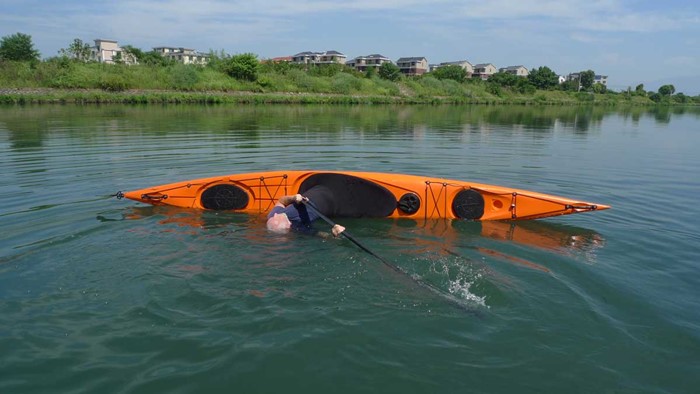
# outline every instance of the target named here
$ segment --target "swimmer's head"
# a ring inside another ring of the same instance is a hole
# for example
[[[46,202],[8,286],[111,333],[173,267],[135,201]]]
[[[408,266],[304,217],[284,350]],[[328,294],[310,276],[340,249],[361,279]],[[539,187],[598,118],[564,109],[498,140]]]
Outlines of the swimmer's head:
[[[267,229],[272,232],[281,234],[286,233],[290,230],[291,226],[291,222],[290,221],[285,213],[276,213],[268,219],[267,224]]]

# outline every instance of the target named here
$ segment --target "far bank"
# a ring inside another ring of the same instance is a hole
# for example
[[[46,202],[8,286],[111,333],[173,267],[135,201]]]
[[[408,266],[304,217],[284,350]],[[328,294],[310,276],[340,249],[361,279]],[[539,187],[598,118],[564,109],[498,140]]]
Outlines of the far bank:
[[[653,106],[658,104],[644,97],[589,93],[585,92],[574,93],[555,91],[538,91],[532,95],[512,94],[502,97],[488,93],[432,96],[423,94],[388,95],[293,92],[216,91],[197,91],[142,89],[130,89],[122,91],[110,91],[102,89],[15,88],[0,88],[0,104],[173,104],[324,104],[347,105],[395,104],[452,105],[462,104],[485,105],[612,105],[630,105]]]
[[[222,104],[226,103],[335,104],[475,104],[612,105],[700,104],[700,98],[673,92],[646,92],[642,85],[617,93],[596,84],[591,88],[557,85],[555,81],[545,84],[532,80],[499,73],[486,80],[435,72],[416,77],[392,76],[383,77],[372,73],[361,73],[341,65],[303,68],[288,64],[259,64],[255,59],[253,76],[238,75],[225,67],[212,65],[205,67],[176,64],[152,65],[136,65],[85,63],[65,58],[56,58],[37,63],[0,61],[0,103],[10,104],[87,103],[136,103],[140,104],[187,103]]]

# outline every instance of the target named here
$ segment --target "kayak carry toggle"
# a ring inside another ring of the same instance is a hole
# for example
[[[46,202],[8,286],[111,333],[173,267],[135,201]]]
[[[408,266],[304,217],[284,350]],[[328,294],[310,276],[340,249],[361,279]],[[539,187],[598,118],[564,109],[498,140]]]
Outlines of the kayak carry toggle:
[[[141,199],[150,201],[157,202],[168,199],[168,195],[166,194],[156,193],[158,194],[143,194],[141,195]]]
[[[596,210],[598,208],[597,205],[573,205],[569,204],[571,205],[565,205],[565,209],[569,209],[574,211],[577,212],[583,212]]]

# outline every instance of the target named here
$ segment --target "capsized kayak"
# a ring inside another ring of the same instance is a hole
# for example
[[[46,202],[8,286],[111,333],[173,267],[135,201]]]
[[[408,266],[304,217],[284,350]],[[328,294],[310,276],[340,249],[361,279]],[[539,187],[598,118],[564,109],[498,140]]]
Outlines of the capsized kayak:
[[[228,175],[178,182],[121,193],[118,196],[154,205],[166,205],[187,208],[244,212],[260,214],[268,212],[281,196],[305,192],[321,186],[331,197],[327,215],[334,217],[372,217],[486,220],[516,220],[540,218],[607,209],[609,206],[524,190],[462,181],[413,175],[369,172],[295,170],[291,171],[275,171]]]

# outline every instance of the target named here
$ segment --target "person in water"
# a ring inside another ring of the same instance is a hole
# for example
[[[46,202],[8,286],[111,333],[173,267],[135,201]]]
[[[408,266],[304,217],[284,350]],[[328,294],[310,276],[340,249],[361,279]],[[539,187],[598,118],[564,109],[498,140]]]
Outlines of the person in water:
[[[287,195],[280,198],[272,209],[268,214],[267,226],[268,230],[277,233],[286,233],[291,229],[307,233],[317,233],[311,226],[314,221],[320,217],[315,209],[307,209],[307,206],[302,202],[308,198],[299,194],[294,195]],[[333,236],[338,237],[345,229],[342,225],[335,224],[331,230]]]

